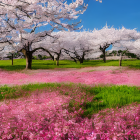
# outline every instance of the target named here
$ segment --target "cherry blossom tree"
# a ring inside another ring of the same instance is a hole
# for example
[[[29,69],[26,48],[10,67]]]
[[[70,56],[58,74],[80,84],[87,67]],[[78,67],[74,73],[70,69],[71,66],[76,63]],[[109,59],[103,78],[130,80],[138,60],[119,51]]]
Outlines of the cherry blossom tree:
[[[121,41],[117,43],[116,43],[113,45],[115,50],[115,48],[124,48],[129,52],[133,54],[137,57],[138,60],[140,56],[140,48],[139,50],[140,43],[140,39],[134,40],[135,39],[128,41]],[[122,51],[120,60],[122,60],[122,55],[124,52],[123,53]]]
[[[67,31],[69,32],[63,31],[61,31],[56,34],[58,39],[54,41],[54,44],[56,44],[54,48],[55,48],[55,54],[57,49],[57,52],[60,52],[58,53],[57,54],[58,58],[57,56],[56,58],[57,64],[58,62],[60,57],[60,53],[62,55],[63,52],[63,54],[66,53],[67,50],[70,50],[68,51],[72,50],[75,37],[75,34],[78,32],[71,32]],[[75,61],[76,63],[76,60],[74,59],[76,58],[70,57],[73,58]],[[78,34],[77,35],[78,37]]]
[[[126,46],[124,45],[129,51],[130,52],[136,54],[138,57],[139,59],[140,55],[140,39],[133,41],[129,41],[127,45],[126,43]]]
[[[76,0],[75,2],[68,4],[66,2],[53,0],[52,1],[48,0],[26,0],[24,1],[20,0],[8,1],[2,0],[0,3],[0,14],[2,19],[4,23],[4,27],[8,29],[10,28],[13,31],[19,32],[19,43],[20,48],[18,48],[18,51],[22,51],[24,54],[26,58],[26,69],[31,69],[32,59],[32,53],[39,49],[43,49],[41,48],[37,48],[33,51],[31,47],[34,43],[41,41],[47,36],[51,36],[51,32],[52,32],[54,28],[61,29],[69,29],[70,31],[80,29],[75,27],[79,24],[78,23],[70,24],[67,23],[63,20],[67,19],[71,20],[72,19],[76,19],[78,18],[77,14],[83,14],[87,7],[87,6],[83,5],[83,0]],[[52,26],[52,30],[46,31],[39,33],[35,34],[35,29],[41,26],[47,25],[48,24]],[[1,43],[5,42],[16,43],[12,39],[14,39],[13,35],[10,31],[10,35],[13,37],[10,40],[5,37],[0,42]],[[23,29],[27,28],[31,30],[31,31],[32,32],[28,33]],[[80,6],[82,10],[77,11],[76,9]],[[47,7],[46,5],[47,2]]]
[[[11,31],[11,29],[6,29],[8,28],[4,27],[4,22],[1,16],[0,19],[0,39],[1,43],[0,44],[0,51],[3,51],[5,47],[6,46],[10,44],[7,42],[1,41],[2,40],[1,39],[6,37]]]
[[[59,62],[59,58],[61,54],[61,51],[60,44],[56,43],[53,42],[57,39],[56,38],[48,37],[45,38],[45,39],[37,43],[32,46],[33,49],[39,48],[42,50],[37,50],[35,54],[37,55],[41,54],[39,55],[46,55],[46,53],[49,54],[53,61],[58,58],[57,63],[56,61],[57,65],[59,65],[58,60]],[[51,35],[56,37],[55,34],[56,33],[51,33],[53,34]]]
[[[58,63],[60,56],[63,53],[61,52],[68,54],[70,58],[74,59],[75,62],[77,62],[77,60],[81,63],[83,63],[84,57],[96,48],[96,51],[100,51],[99,48],[95,47],[93,50],[93,44],[91,50],[91,44],[87,41],[89,40],[92,33],[88,32],[76,32],[60,31],[55,34],[57,37],[57,39],[52,41],[52,43],[50,40],[50,44],[47,39],[42,42],[40,42],[37,44],[36,45],[42,46],[48,50],[51,51],[57,55],[56,59],[57,63]],[[49,47],[49,48],[47,47],[48,45]],[[46,44],[47,43],[47,46]],[[48,44],[49,43],[49,46]]]
[[[116,29],[112,27],[110,28],[109,29],[107,25],[100,30],[98,30],[94,29],[93,31],[93,35],[94,39],[92,41],[91,39],[91,44],[92,42],[95,46],[95,44],[100,47],[101,52],[102,50],[103,56],[103,61],[106,62],[105,51],[109,46],[119,42],[122,41],[128,41],[133,39],[134,40],[138,40],[136,39],[140,38],[140,33],[138,33],[134,28],[133,30],[127,29],[123,27],[121,28],[123,29]],[[96,40],[95,38],[96,36]]]
[[[64,49],[65,54],[66,53],[72,58],[76,61],[76,59],[81,63],[79,64],[83,63],[83,60],[85,60],[85,56],[90,52],[94,50],[95,52],[95,47],[93,50],[93,44],[91,47],[91,43],[87,40],[89,40],[91,36],[91,33],[89,32],[85,32],[85,31],[83,32],[79,32],[75,33],[75,37],[74,35],[71,35],[71,39],[70,37],[68,41],[70,41],[66,44],[69,44],[69,49]],[[72,39],[72,44],[71,42]]]
[[[9,41],[9,37],[7,37],[7,39],[2,40],[1,38],[0,45],[0,46],[1,51],[0,49],[1,53],[2,60],[4,56],[5,58],[10,51],[12,55],[12,66],[13,64],[13,54],[16,50],[14,47],[17,45],[12,41],[13,42]],[[5,31],[7,33],[5,35],[8,33],[9,36],[11,31],[12,32],[11,30],[10,32],[8,31],[9,32]],[[13,37],[15,37],[14,34]],[[5,37],[6,39],[6,36]]]
[[[135,40],[127,41],[121,41],[118,43],[116,43],[112,46],[114,46],[114,49],[118,47],[118,48],[122,48],[121,47],[129,50],[129,52],[133,52],[137,54],[139,54],[139,51],[140,39],[136,39],[138,40],[133,41]]]
[[[22,9],[25,5],[26,8],[27,2],[26,4],[23,0],[22,5],[21,2],[17,1],[7,1],[5,0],[0,2],[0,31],[1,29],[0,36],[0,44],[2,48],[3,46],[3,50],[5,46],[10,46],[9,49],[9,53],[11,50],[11,44],[12,46],[13,47],[17,46],[15,44],[15,40],[16,42],[15,38],[19,35],[15,34],[16,30],[18,30],[18,29],[23,31],[22,28],[22,27],[26,27],[25,28],[29,26],[29,24],[23,20],[28,16],[28,15],[27,11]],[[18,24],[16,23],[15,25],[15,21],[17,22],[18,20]],[[8,50],[5,52],[8,53]],[[14,48],[12,48],[13,51]],[[21,8],[20,6],[21,3]],[[24,24],[23,26],[21,25]],[[11,37],[12,34],[12,39]]]
[[[47,52],[53,60],[53,61],[56,60],[56,64],[59,65],[59,59],[62,54],[63,49],[66,49],[67,48],[67,44],[71,42],[68,42],[68,38],[72,35],[69,35],[73,33],[71,32],[59,31],[61,32],[55,32],[51,34],[58,36],[57,37],[57,39],[49,38],[48,37],[42,41],[38,43],[37,43],[32,47],[36,48],[37,45],[37,47],[39,46],[44,48],[48,51]],[[46,52],[42,51],[37,51],[39,52],[35,54],[40,54],[45,55]]]

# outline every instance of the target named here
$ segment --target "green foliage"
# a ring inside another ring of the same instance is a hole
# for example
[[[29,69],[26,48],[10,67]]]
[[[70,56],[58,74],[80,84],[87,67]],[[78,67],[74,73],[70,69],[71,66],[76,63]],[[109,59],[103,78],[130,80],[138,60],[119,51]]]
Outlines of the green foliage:
[[[137,58],[137,55],[133,53],[131,53],[127,50],[121,51],[123,50],[119,50],[118,52],[119,54],[122,53],[122,55],[125,55],[129,57],[130,58]]]
[[[43,56],[42,59],[46,59],[51,57]]]
[[[39,60],[42,60],[42,55],[39,54],[38,56]]]
[[[32,59],[37,60],[37,56],[32,56]]]
[[[113,53],[115,57],[117,53],[117,51],[113,50],[112,53],[112,55]]]
[[[132,58],[137,58],[137,55],[133,53],[127,53],[124,55],[129,56]]]
[[[101,53],[100,58],[103,58],[105,56],[102,54]]]
[[[7,59],[8,57],[11,61],[12,57],[12,54],[13,54],[13,58],[16,58],[20,56],[20,54],[15,52],[16,53],[11,53],[9,52],[7,55]]]
[[[74,100],[70,100],[69,105],[69,107],[74,107]]]
[[[112,52],[111,54],[110,52],[108,56],[112,56]]]
[[[45,56],[43,56],[39,54],[38,56],[39,60],[43,60],[48,58],[52,58],[51,57]]]
[[[122,53],[124,51],[120,50],[119,49],[118,53]]]

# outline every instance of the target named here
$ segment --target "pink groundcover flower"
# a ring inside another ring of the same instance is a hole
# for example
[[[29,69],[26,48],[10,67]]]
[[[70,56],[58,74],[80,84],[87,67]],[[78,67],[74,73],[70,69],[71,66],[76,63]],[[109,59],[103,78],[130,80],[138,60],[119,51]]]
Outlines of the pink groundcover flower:
[[[137,71],[129,70],[123,71],[119,73],[112,72],[112,70],[100,71],[86,72],[82,72],[64,71],[59,71],[53,72],[55,71],[49,72],[44,72],[36,73],[32,75],[25,74],[16,72],[17,73],[10,73],[3,71],[0,70],[0,84],[2,85],[6,84],[11,85],[19,85],[31,83],[38,83],[59,82],[69,82],[86,84],[90,85],[101,84],[110,84],[123,85],[136,86],[140,86],[140,72],[138,69]]]
[[[10,99],[7,103],[3,101],[0,102],[0,139],[6,140],[7,139],[42,139],[42,138],[47,140],[51,139],[55,140],[64,139],[74,140],[78,139],[83,140],[85,139],[90,140],[98,140],[96,139],[106,140],[133,139],[140,139],[140,121],[139,117],[140,113],[140,106],[135,106],[135,103],[123,108],[111,109],[107,109],[103,110],[96,114],[93,114],[90,119],[88,118],[82,118],[77,114],[81,114],[85,112],[81,108],[70,113],[68,111],[67,107],[71,99],[71,96],[64,96],[57,92],[49,92],[45,91],[41,93],[38,91],[33,94],[32,93],[30,97],[26,97],[18,99]],[[19,85],[38,82],[40,83],[55,82],[65,82],[82,83],[86,84],[93,85],[100,83],[116,84],[121,85],[121,84],[132,85],[140,86],[140,71],[134,71],[130,70],[121,73],[113,74],[111,70],[106,71],[102,71],[86,72],[81,73],[69,71],[64,71],[47,73],[47,72],[38,73],[31,75],[20,73],[11,74],[7,72],[0,71],[0,84],[4,84],[13,85],[19,84]],[[89,97],[87,100],[91,100]],[[84,103],[81,101],[81,105]]]

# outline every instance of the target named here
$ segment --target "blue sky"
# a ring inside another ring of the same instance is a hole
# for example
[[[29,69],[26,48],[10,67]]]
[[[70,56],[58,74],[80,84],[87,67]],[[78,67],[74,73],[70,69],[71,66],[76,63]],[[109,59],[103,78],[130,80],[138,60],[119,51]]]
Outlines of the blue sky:
[[[105,25],[107,21],[107,25],[111,27],[112,26],[115,28],[119,29],[120,28],[123,26],[128,29],[131,29],[138,28],[135,30],[140,31],[140,0],[103,0],[102,3],[100,3],[95,0],[86,0],[85,3],[88,3],[88,7],[84,14],[79,16],[79,19],[82,19],[82,23],[78,25],[83,25],[83,29],[87,29],[91,30],[95,29],[93,28],[100,29],[105,26]],[[105,50],[109,50],[112,48],[111,46]]]
[[[88,3],[88,7],[84,14],[81,15],[80,14],[78,19],[72,22],[80,21],[81,18],[82,22],[76,27],[79,27],[83,25],[83,28],[80,30],[76,30],[78,31],[82,31],[83,29],[88,30],[92,30],[95,28],[101,30],[106,24],[111,27],[112,26],[118,29],[123,27],[121,26],[123,26],[128,29],[131,29],[138,28],[135,30],[140,31],[140,0],[103,0],[102,3],[99,2],[95,0],[84,0],[85,5],[86,4]],[[47,29],[47,27],[41,27],[37,32],[42,30]],[[67,0],[67,2],[68,4],[72,2],[72,0]],[[113,47],[111,46],[105,50],[109,50]]]
[[[81,27],[83,24],[83,28],[81,30],[77,30],[77,31],[88,30],[92,30],[95,28],[100,30],[101,29],[107,24],[108,26],[113,27],[118,29],[122,27],[123,26],[128,29],[132,29],[137,28],[136,30],[140,32],[140,0],[102,0],[102,3],[99,2],[95,0],[84,0],[85,5],[86,4],[88,3],[88,6],[86,11],[81,15],[79,15],[78,19],[73,21],[70,21],[70,23],[82,20],[82,22],[76,27]],[[41,27],[35,31],[37,32],[35,33],[50,29],[50,27],[46,26],[42,27]],[[67,1],[68,4],[72,2],[72,0],[68,0]],[[106,51],[111,49],[112,47],[111,45],[110,47],[106,49]],[[27,31],[29,31],[28,29]],[[57,31],[56,29],[55,31]],[[73,0],[74,1],[76,0]]]
[[[117,28],[124,26],[126,28],[132,29],[137,28],[138,31],[140,31],[140,0],[104,0],[102,1],[104,2],[100,3],[95,0],[89,0],[87,9],[83,15],[79,16],[79,19],[82,19],[82,23],[81,23],[84,27],[84,28],[93,30],[95,28],[101,29],[106,23],[106,21],[109,26],[115,26],[113,27]],[[85,2],[85,4],[87,0],[86,0]]]

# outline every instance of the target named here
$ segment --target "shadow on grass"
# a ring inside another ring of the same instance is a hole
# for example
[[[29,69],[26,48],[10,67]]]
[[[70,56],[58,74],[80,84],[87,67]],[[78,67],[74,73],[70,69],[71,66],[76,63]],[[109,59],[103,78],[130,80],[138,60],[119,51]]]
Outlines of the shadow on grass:
[[[26,66],[22,65],[15,65],[11,66],[7,65],[9,66],[0,66],[0,67],[2,70],[11,71],[19,71],[25,69]]]

